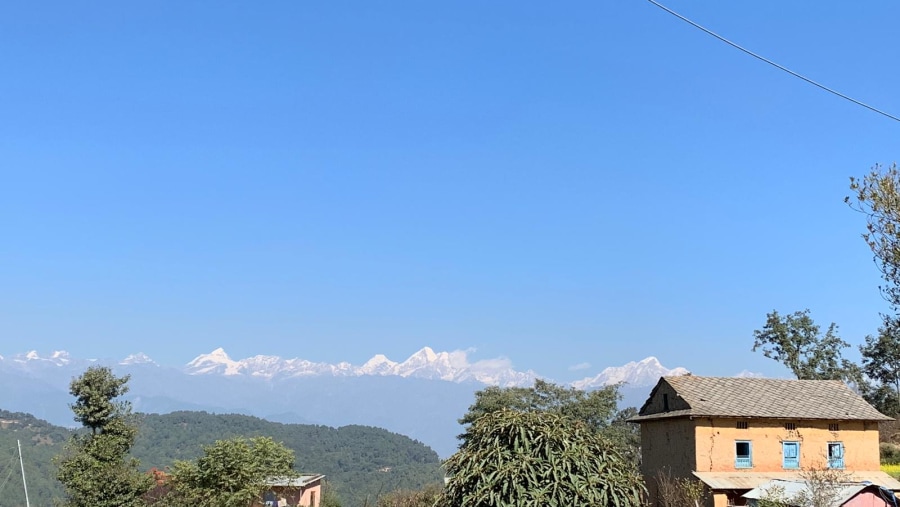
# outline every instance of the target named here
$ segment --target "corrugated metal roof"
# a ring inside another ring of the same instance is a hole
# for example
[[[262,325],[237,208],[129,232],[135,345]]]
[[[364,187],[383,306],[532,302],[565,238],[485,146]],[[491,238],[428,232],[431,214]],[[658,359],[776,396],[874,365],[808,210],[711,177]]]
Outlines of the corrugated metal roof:
[[[841,381],[835,380],[801,380],[754,378],[708,377],[686,375],[661,378],[651,394],[651,398],[664,383],[671,387],[680,399],[689,409],[651,412],[653,406],[649,399],[641,409],[640,415],[630,420],[637,422],[644,420],[686,416],[760,418],[881,421],[893,419],[880,413]]]
[[[324,478],[325,474],[306,474],[293,477],[272,477],[267,479],[266,485],[270,487],[294,487],[298,488],[306,486],[316,481]]]
[[[763,498],[772,497],[786,499],[797,498],[801,493],[811,497],[812,491],[809,481],[787,480],[776,479],[766,482],[741,496],[745,498],[758,500]],[[866,488],[877,488],[877,485],[862,483],[843,483],[835,485],[833,492],[834,507],[842,505]]]
[[[803,471],[793,472],[694,472],[692,473],[712,490],[751,490],[773,480],[798,481],[804,481]],[[843,473],[848,482],[869,482],[875,485],[882,486],[895,491],[900,491],[900,482],[883,471],[856,471]]]

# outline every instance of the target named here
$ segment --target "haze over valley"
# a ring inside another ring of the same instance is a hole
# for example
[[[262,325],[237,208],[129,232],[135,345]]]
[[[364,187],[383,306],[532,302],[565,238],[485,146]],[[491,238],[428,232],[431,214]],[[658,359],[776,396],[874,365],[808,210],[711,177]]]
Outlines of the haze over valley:
[[[136,353],[119,360],[73,358],[63,350],[44,355],[34,351],[0,356],[0,388],[5,393],[0,408],[29,413],[55,424],[73,426],[67,383],[91,364],[111,365],[117,374],[131,374],[130,391],[126,397],[137,412],[162,414],[180,410],[248,414],[276,422],[320,424],[335,427],[357,424],[379,427],[414,438],[430,446],[444,458],[455,451],[461,427],[457,422],[474,400],[474,392],[489,385],[510,386],[528,386],[541,375],[532,371],[517,371],[503,359],[469,362],[465,351],[439,352],[425,347],[398,362],[378,353],[361,366],[343,362],[335,364],[311,362],[303,359],[261,355],[234,360],[221,348],[199,355],[187,364],[177,367],[162,365],[142,353]],[[654,356],[622,365],[609,367],[570,385],[579,389],[591,389],[621,382],[622,407],[639,406],[660,376],[685,374],[687,370],[680,367],[666,368]]]

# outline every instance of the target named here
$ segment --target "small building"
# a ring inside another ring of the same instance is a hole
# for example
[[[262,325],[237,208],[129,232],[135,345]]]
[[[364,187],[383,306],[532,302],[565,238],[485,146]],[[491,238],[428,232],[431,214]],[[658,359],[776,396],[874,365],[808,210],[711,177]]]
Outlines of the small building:
[[[757,507],[760,500],[766,499],[779,501],[790,507],[811,507],[811,503],[824,504],[816,507],[898,507],[898,500],[893,491],[877,485],[865,483],[840,483],[824,485],[817,485],[805,480],[786,480],[776,479],[765,483],[743,495],[748,500],[751,507]]]
[[[652,504],[659,505],[659,492],[656,479],[661,472],[673,478],[697,478],[706,485],[708,507],[723,507],[748,504],[744,494],[771,480],[799,480],[805,470],[836,469],[850,482],[866,482],[900,491],[900,483],[880,470],[878,422],[892,419],[880,413],[840,381],[705,377],[686,375],[661,378],[636,416],[630,420],[641,426],[641,466]]]
[[[262,507],[319,507],[322,494],[322,483],[325,476],[321,474],[307,474],[294,477],[280,477],[270,478],[267,482],[267,488],[263,496]]]

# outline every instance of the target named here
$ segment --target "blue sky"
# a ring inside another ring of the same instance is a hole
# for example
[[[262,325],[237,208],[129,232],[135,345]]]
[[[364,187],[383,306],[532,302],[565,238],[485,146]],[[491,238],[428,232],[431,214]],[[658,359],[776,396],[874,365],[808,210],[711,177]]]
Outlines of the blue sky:
[[[564,382],[650,355],[702,375],[730,375],[745,369],[784,376],[785,369],[749,349],[768,312],[808,309],[819,323],[837,322],[846,340],[856,344],[875,329],[885,305],[878,293],[879,276],[860,237],[865,220],[847,208],[848,178],[894,161],[899,124],[811,86],[723,44],[644,1],[519,2],[119,2],[8,4],[0,7],[0,331],[3,354],[63,349],[78,357],[121,357],[141,350],[163,364],[180,365],[221,345],[234,359],[259,354],[361,363],[378,352],[400,361],[426,344],[437,350],[473,349],[472,360],[506,357],[515,365]],[[790,4],[772,1],[668,1],[668,6],[766,57],[876,107],[900,115],[896,2]]]

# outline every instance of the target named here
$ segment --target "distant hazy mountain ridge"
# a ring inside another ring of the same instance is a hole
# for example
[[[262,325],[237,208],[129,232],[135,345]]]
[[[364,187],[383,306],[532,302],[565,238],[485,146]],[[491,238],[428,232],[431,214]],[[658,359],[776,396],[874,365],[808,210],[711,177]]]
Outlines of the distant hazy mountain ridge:
[[[534,371],[515,371],[506,360],[492,360],[469,363],[465,351],[435,352],[429,347],[425,347],[401,362],[396,362],[379,353],[359,367],[346,362],[334,364],[314,362],[298,358],[286,359],[276,356],[265,356],[261,355],[239,360],[232,360],[221,347],[209,353],[198,356],[187,364],[183,371],[191,375],[215,374],[229,376],[247,376],[270,379],[282,379],[296,377],[323,376],[348,377],[353,376],[394,376],[447,381],[459,383],[473,381],[488,385],[511,386],[531,385],[538,376]]]
[[[259,355],[239,360],[232,360],[222,347],[207,354],[199,355],[182,368],[182,372],[192,376],[209,375],[258,378],[267,380],[325,376],[336,377],[391,376],[445,381],[459,383],[470,382],[507,387],[531,385],[539,375],[532,370],[520,371],[514,369],[508,360],[502,358],[469,362],[466,351],[436,352],[429,347],[424,347],[401,362],[394,361],[382,354],[377,354],[360,366],[345,362],[333,364],[297,358],[285,359],[278,356]],[[689,372],[684,367],[666,368],[653,356],[637,361],[633,361],[621,366],[607,367],[595,376],[572,382],[572,386],[579,389],[592,389],[614,384],[626,384],[633,387],[653,386],[661,376],[683,375]],[[0,355],[0,364],[26,370],[34,368],[57,366],[86,367],[97,360],[73,360],[66,351],[54,351],[47,357],[42,357],[35,350],[6,359]],[[118,362],[119,366],[149,365],[160,366],[144,353],[135,353]],[[754,375],[747,371],[739,375]]]
[[[430,445],[444,458],[455,452],[461,428],[457,421],[472,403],[475,392],[487,385],[508,386],[530,386],[538,376],[534,371],[517,371],[506,358],[469,361],[466,351],[437,352],[426,346],[403,361],[395,361],[379,353],[361,365],[342,362],[335,364],[262,355],[234,361],[222,348],[198,356],[185,366],[175,367],[160,365],[143,353],[132,354],[120,361],[72,358],[66,351],[56,351],[45,357],[34,351],[0,358],[0,409],[27,412],[59,425],[73,425],[68,388],[69,382],[91,365],[110,365],[116,373],[130,375],[128,399],[137,412],[162,414],[183,410],[246,414],[284,423],[310,423],[336,427],[351,424],[375,426],[415,438]],[[650,357],[643,360],[605,369],[597,375],[572,383],[574,387],[588,390],[620,382],[621,406],[640,406],[660,376],[687,373],[684,368],[665,369],[656,358]]]

